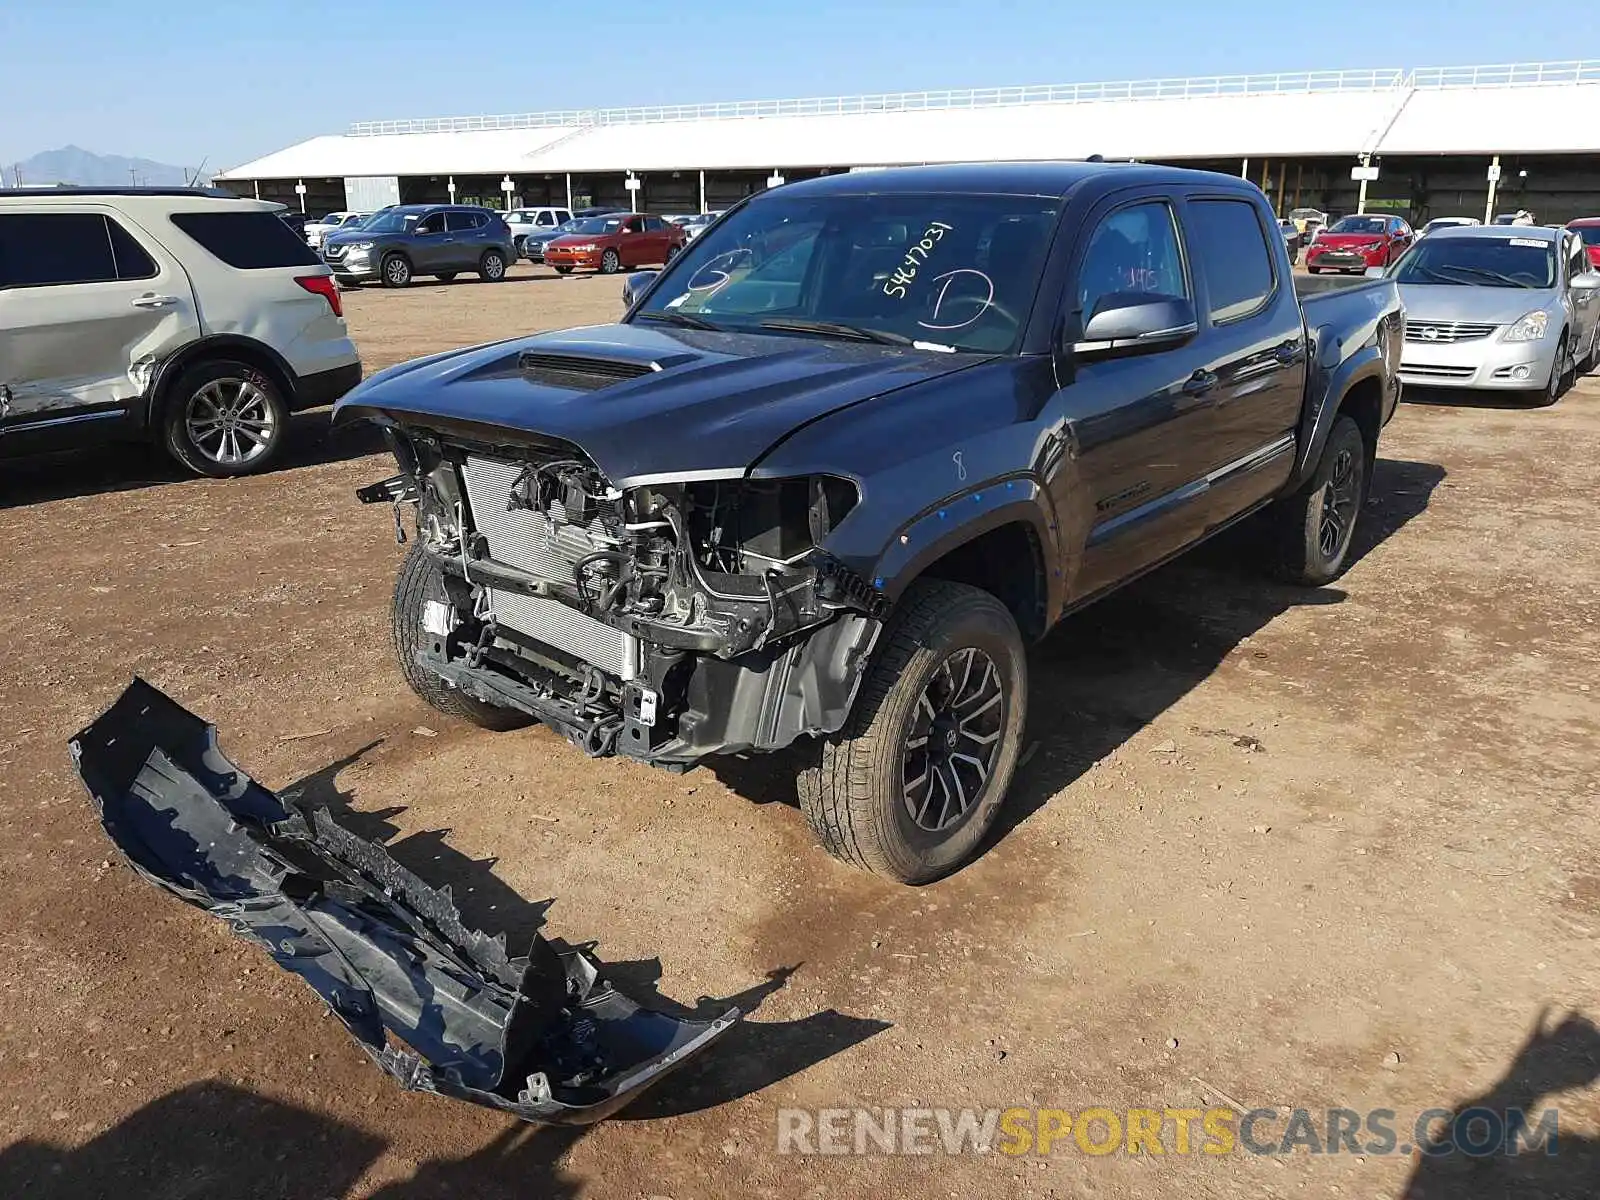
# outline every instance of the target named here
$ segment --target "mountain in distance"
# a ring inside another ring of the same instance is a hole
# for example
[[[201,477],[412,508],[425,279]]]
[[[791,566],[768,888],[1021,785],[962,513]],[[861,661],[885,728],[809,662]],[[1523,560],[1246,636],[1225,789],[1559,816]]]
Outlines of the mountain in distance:
[[[16,186],[19,168],[23,186],[51,186],[62,183],[91,186],[184,186],[195,169],[156,162],[148,159],[96,154],[76,146],[39,153],[18,163],[0,166],[0,186]]]

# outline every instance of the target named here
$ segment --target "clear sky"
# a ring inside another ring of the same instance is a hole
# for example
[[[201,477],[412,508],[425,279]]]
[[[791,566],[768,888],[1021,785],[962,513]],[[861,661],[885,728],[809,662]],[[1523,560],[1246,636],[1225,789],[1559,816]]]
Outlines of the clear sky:
[[[0,163],[70,143],[95,151],[221,169],[360,119],[532,111],[546,109],[1331,68],[1468,64],[1600,57],[1600,1],[1522,7],[1508,0],[1312,3],[1257,0],[1137,0],[1133,3],[1050,0],[757,0],[538,4],[509,0],[269,0],[0,0]]]

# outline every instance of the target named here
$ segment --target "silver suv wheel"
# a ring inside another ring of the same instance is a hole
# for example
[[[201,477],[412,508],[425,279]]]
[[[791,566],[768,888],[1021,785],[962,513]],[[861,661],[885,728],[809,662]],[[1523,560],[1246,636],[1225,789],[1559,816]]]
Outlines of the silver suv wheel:
[[[196,391],[189,400],[185,412],[185,431],[194,448],[209,461],[224,467],[234,468],[248,464],[261,457],[272,447],[277,431],[277,413],[265,394],[250,380],[224,377],[210,381]]]

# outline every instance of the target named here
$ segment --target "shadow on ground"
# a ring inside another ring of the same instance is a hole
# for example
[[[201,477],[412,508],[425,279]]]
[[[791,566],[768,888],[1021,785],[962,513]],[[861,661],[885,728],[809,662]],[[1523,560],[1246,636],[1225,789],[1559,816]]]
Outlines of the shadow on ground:
[[[1112,603],[1096,604],[1062,622],[1030,655],[1029,712],[1040,715],[1030,722],[1028,741],[1039,748],[1016,777],[990,842],[1002,839],[1061,791],[1205,680],[1242,643],[1292,607],[1339,605],[1347,594],[1339,587],[1307,588],[1275,581],[1263,571],[1265,531],[1248,521],[1123,589]],[[1436,464],[1379,458],[1350,557],[1353,565],[1423,512],[1447,473]]]
[[[1526,1136],[1507,1144],[1500,1135],[1525,1119],[1527,1130],[1538,1131],[1542,1106],[1560,1103],[1560,1094],[1600,1082],[1600,1030],[1586,1017],[1570,1013],[1550,1028],[1544,1014],[1501,1078],[1483,1094],[1441,1109],[1434,1136],[1422,1143],[1424,1152],[1402,1195],[1404,1200],[1591,1200],[1600,1190],[1600,1140],[1558,1131],[1554,1139],[1536,1144]]]
[[[76,1149],[30,1139],[0,1150],[0,1197],[45,1200],[174,1200],[178,1197],[209,1197],[245,1200],[346,1196],[387,1147],[383,1138],[326,1115],[263,1097],[224,1082],[211,1081],[188,1086],[155,1100]],[[580,1183],[564,1171],[560,1160],[585,1131],[580,1128],[541,1128],[513,1123],[481,1150],[460,1158],[439,1158],[421,1164],[411,1178],[372,1191],[372,1200],[430,1200],[449,1195],[485,1200],[561,1200],[579,1195]]]
[[[138,442],[99,445],[84,449],[16,458],[3,462],[0,510],[73,497],[139,489],[195,479],[153,444]],[[363,457],[384,450],[381,431],[368,423],[330,428],[330,410],[324,409],[292,414],[281,457],[267,470],[277,472]]]

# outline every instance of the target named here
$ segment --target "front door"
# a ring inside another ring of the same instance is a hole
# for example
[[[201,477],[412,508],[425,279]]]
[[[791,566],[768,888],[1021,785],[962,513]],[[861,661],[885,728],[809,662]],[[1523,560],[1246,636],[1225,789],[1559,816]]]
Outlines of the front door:
[[[411,255],[414,272],[418,274],[432,274],[439,271],[453,270],[450,240],[451,236],[446,230],[446,215],[444,211],[434,211],[418,221],[412,230]]]
[[[1203,529],[1203,503],[1193,484],[1203,477],[1215,382],[1204,375],[1203,350],[1194,342],[1144,354],[1074,364],[1045,411],[1047,425],[1059,421],[1060,439],[1072,464],[1051,477],[1052,499],[1069,528],[1063,544],[1085,544],[1084,557],[1068,584],[1069,603],[1086,598],[1182,548]],[[1106,298],[1131,292],[1195,299],[1174,209],[1165,196],[1134,193],[1113,198],[1091,216],[1063,306],[1067,340],[1073,340]]]
[[[645,231],[645,216],[635,214],[624,219],[618,241],[618,254],[621,264],[625,267],[635,267],[649,260],[649,239]]]
[[[48,212],[5,211],[0,217],[0,386],[0,431],[12,433],[123,416],[144,393],[153,364],[174,348],[199,336],[198,317],[188,277],[176,260],[148,235],[132,229],[116,215],[89,204],[75,211],[52,205]]]

